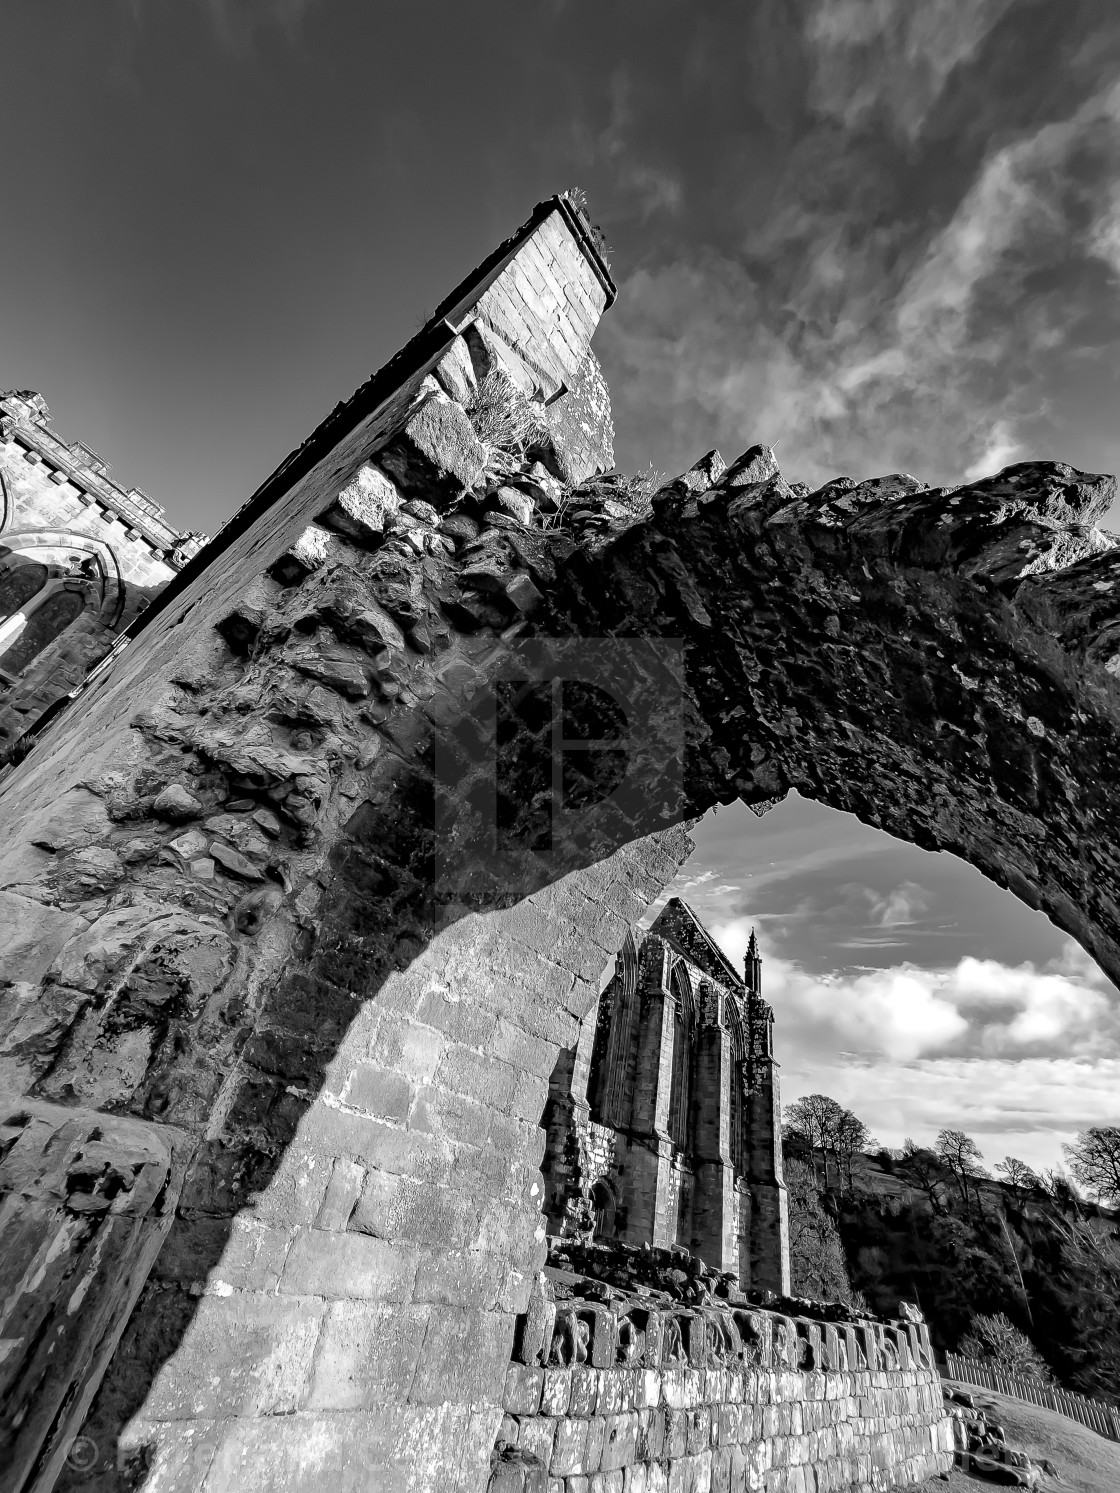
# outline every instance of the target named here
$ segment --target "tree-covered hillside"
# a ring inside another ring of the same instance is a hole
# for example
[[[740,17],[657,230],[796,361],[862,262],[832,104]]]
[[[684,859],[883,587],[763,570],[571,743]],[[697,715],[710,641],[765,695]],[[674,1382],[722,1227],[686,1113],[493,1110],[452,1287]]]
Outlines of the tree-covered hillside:
[[[865,1301],[872,1310],[894,1316],[900,1300],[915,1301],[927,1316],[935,1348],[995,1357],[1017,1372],[1031,1371],[1031,1344],[1039,1356],[1034,1371],[1090,1396],[1120,1403],[1120,1217],[1101,1203],[1117,1202],[1108,1170],[1120,1145],[1120,1131],[1088,1131],[1067,1154],[1074,1178],[1099,1200],[1091,1201],[1058,1174],[1040,1178],[1022,1163],[1007,1157],[992,1178],[974,1141],[962,1132],[945,1129],[929,1147],[910,1141],[899,1151],[854,1151],[849,1140],[855,1134],[867,1145],[867,1130],[826,1096],[814,1095],[787,1110],[784,1138],[789,1179],[794,1292],[810,1296]]]

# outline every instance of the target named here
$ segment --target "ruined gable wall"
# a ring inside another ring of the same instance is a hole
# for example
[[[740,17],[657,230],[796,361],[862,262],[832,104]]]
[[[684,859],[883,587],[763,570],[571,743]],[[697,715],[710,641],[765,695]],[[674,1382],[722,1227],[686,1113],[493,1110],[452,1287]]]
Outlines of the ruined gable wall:
[[[710,938],[685,906],[673,897],[660,913],[653,927],[655,933],[667,939],[690,960],[692,964],[722,987],[742,991],[742,981],[737,971],[729,967],[721,951],[714,949]]]
[[[99,1113],[124,1112],[153,1133],[185,1135],[193,1155],[160,1196],[153,1229],[163,1248],[152,1274],[96,1280],[83,1313],[101,1369],[125,1329],[84,1430],[101,1455],[94,1478],[63,1467],[59,1486],[118,1487],[118,1454],[157,1488],[366,1486],[373,1465],[382,1487],[482,1485],[517,1311],[542,1252],[539,1117],[558,1048],[573,1041],[604,965],[690,848],[680,833],[631,846],[531,897],[458,907],[442,933],[432,925],[430,737],[503,651],[498,634],[523,615],[506,590],[529,573],[501,544],[470,560],[478,522],[442,529],[448,494],[479,483],[486,455],[447,386],[476,366],[448,331],[429,356],[305,483],[176,596],[85,697],[8,780],[0,916],[4,1037],[6,1192],[24,1185],[14,1158],[35,1155],[20,1091],[69,1111],[85,1129],[48,1193],[65,1220],[114,1207],[115,1161],[89,1152]],[[61,1421],[28,1423],[17,1449],[28,1476],[60,1463],[97,1381],[72,1398],[68,1360],[31,1364],[32,1332],[9,1360],[9,1384],[60,1407]],[[73,1249],[26,1303],[38,1322],[62,1321],[93,1242],[66,1224]],[[481,592],[462,578],[490,554],[507,568],[508,587]],[[51,1236],[33,1229],[5,1284],[18,1290]]]

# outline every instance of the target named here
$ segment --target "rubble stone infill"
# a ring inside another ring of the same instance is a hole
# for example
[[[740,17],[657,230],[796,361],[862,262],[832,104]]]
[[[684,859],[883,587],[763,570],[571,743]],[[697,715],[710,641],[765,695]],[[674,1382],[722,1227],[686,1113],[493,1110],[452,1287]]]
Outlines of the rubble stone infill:
[[[902,1488],[949,1471],[953,1463],[953,1422],[947,1413],[924,1324],[821,1324],[772,1312],[719,1307],[692,1311],[575,1298],[552,1300],[549,1280],[541,1278],[519,1323],[513,1359],[506,1376],[501,1425],[491,1459],[490,1493],[665,1493],[681,1487],[713,1493],[765,1488],[767,1493]]]
[[[558,1294],[572,1291],[569,1280],[578,1281],[579,1294],[608,1302],[632,1296],[647,1301],[700,1306],[728,1305],[758,1307],[820,1322],[845,1323],[867,1322],[868,1317],[840,1302],[815,1302],[805,1298],[783,1297],[770,1290],[739,1289],[735,1274],[714,1269],[683,1247],[630,1246],[622,1242],[549,1236],[548,1269]]]

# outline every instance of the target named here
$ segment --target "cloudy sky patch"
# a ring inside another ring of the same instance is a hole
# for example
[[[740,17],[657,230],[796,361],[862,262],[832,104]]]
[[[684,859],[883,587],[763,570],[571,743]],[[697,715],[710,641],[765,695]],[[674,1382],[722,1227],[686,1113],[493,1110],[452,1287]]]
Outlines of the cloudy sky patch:
[[[692,832],[697,850],[666,895],[682,895],[701,916],[726,954],[740,967],[753,926],[764,956],[764,992],[776,1012],[775,1040],[786,1103],[807,1092],[823,1091],[852,1106],[885,1144],[899,1146],[908,1134],[929,1140],[948,1123],[976,1132],[984,1148],[1051,1168],[1061,1165],[1060,1143],[1088,1123],[1116,1123],[1120,1115],[1114,1082],[1120,1071],[1120,995],[1082,948],[1044,918],[949,854],[922,851],[793,793],[759,820],[740,804],[711,812]]]

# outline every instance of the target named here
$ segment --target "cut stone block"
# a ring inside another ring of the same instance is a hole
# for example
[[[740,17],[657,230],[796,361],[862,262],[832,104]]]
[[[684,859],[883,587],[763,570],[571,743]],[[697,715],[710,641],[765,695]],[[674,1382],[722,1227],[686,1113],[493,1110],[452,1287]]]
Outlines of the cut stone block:
[[[509,347],[486,323],[476,322],[466,329],[464,336],[478,381],[493,372],[502,373],[526,398],[535,398],[538,394],[538,380],[514,350]]]
[[[312,523],[296,541],[269,569],[274,578],[284,585],[298,584],[324,564],[328,556],[330,537],[325,530]]]
[[[389,477],[375,465],[367,463],[318,518],[320,523],[361,545],[372,546],[380,542],[388,518],[400,509],[403,498]]]
[[[477,388],[477,379],[468,346],[463,337],[458,336],[435,368],[435,377],[448,396],[465,406],[469,404]]]
[[[438,508],[442,508],[478,483],[485,469],[486,452],[462,407],[438,391],[419,404],[400,432],[378,455],[379,463],[409,496],[428,499]]]

